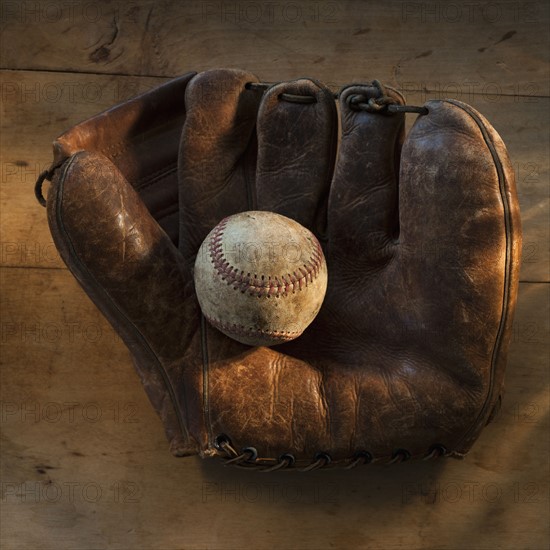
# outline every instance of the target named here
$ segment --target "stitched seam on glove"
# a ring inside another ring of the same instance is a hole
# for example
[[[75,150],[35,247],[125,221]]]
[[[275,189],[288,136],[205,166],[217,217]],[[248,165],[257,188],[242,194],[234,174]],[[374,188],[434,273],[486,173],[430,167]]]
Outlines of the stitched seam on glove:
[[[76,272],[70,269],[76,275],[80,275],[77,279],[82,283],[87,277],[88,281],[87,284],[93,286],[94,290],[104,295],[114,309],[118,312],[120,319],[124,319],[133,330],[134,333],[143,346],[143,350],[152,358],[164,383],[169,395],[181,434],[188,440],[192,440],[184,420],[176,397],[176,393],[170,382],[169,376],[161,362],[155,353],[151,348],[147,340],[131,319],[128,318],[111,297],[107,290],[98,282],[96,278],[86,265],[80,258],[71,239],[70,234],[65,227],[63,219],[62,210],[65,180],[72,165],[80,154],[86,154],[86,151],[81,151],[71,156],[62,167],[62,171],[59,177],[59,188],[55,214],[56,219],[59,231],[63,236],[69,252],[70,258],[77,268]]]
[[[494,162],[498,177],[500,195],[502,201],[505,227],[506,251],[501,318],[492,353],[489,385],[483,405],[474,422],[464,435],[461,441],[467,438],[478,428],[490,405],[494,389],[494,374],[499,350],[506,325],[509,308],[512,264],[512,230],[511,211],[506,192],[506,175],[494,143],[482,120],[464,103],[450,100],[445,101],[457,107],[471,116],[481,133]]]
[[[174,121],[172,120],[162,125],[156,126],[151,130],[144,131],[130,136],[125,136],[113,144],[102,148],[97,151],[107,156],[111,156],[115,158],[128,151],[133,151],[131,144],[138,141],[141,143],[147,140],[143,138],[149,134],[151,135],[158,134],[160,129],[173,126]],[[182,121],[186,117],[182,116]]]
[[[177,170],[177,161],[168,165],[168,168],[164,167],[142,177],[136,180],[134,187],[137,190],[141,190],[146,188],[156,182],[160,180],[169,176],[169,175]]]

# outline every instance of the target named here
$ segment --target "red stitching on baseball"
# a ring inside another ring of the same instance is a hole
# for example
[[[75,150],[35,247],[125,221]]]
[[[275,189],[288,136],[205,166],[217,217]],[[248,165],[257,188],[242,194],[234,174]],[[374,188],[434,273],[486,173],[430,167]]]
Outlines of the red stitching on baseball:
[[[258,297],[267,297],[284,295],[297,290],[301,290],[316,279],[321,267],[322,251],[319,243],[315,241],[312,253],[308,261],[291,274],[277,276],[253,275],[249,273],[245,275],[244,271],[240,271],[229,263],[224,256],[222,248],[222,237],[228,221],[226,217],[219,223],[214,230],[209,243],[210,258],[219,276],[230,285],[234,285],[234,289],[243,292],[247,292]]]
[[[285,341],[291,340],[302,333],[297,331],[272,331],[255,328],[247,328],[242,325],[224,323],[218,320],[212,318],[206,315],[204,315],[208,322],[221,331],[227,334],[228,332],[236,335],[245,336],[251,336],[252,334],[271,337],[269,338]]]

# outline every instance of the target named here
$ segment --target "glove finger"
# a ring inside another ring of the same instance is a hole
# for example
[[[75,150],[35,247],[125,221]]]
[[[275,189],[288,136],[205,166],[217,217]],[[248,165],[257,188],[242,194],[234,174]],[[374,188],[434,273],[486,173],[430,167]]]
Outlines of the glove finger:
[[[249,197],[254,177],[256,158],[256,141],[254,132],[261,92],[246,87],[247,82],[257,82],[257,77],[245,71],[217,69],[201,73],[191,80],[186,91],[185,98],[187,114],[182,132],[178,162],[180,221],[180,251],[189,262],[197,252],[208,232],[224,217],[251,208]]]
[[[429,113],[417,119],[403,146],[400,179],[400,243],[395,267],[399,269],[403,287],[413,288],[407,309],[421,322],[421,330],[429,336],[429,344],[442,359],[440,365],[460,377],[462,386],[469,384],[477,391],[487,383],[484,404],[476,420],[457,447],[469,447],[486,421],[498,397],[501,388],[517,288],[520,260],[521,232],[513,169],[503,142],[488,122],[470,106],[453,100],[427,102]],[[490,358],[490,373],[484,379]],[[460,357],[460,368],[455,362]]]
[[[326,222],[326,202],[334,165],[337,135],[337,114],[335,102],[331,91],[321,84],[310,79],[300,79],[295,81],[279,83],[266,92],[259,111],[257,127],[258,139],[258,158],[256,178],[256,207],[261,210],[272,211],[294,219],[321,237],[324,233]]]
[[[364,271],[388,260],[393,252],[395,237],[398,229],[397,194],[399,154],[404,134],[404,113],[386,114],[362,110],[353,102],[358,100],[365,105],[370,98],[380,97],[381,90],[373,85],[350,85],[340,92],[341,131],[342,135],[329,201],[329,256],[337,259],[337,263],[344,268]],[[404,103],[402,96],[392,89],[385,88],[385,94],[395,102]]]
[[[153,218],[138,194],[114,164],[100,154],[81,151],[70,157],[54,176],[48,195],[48,220],[53,239],[62,258],[88,295],[114,327],[131,351],[149,397],[162,418],[174,449],[182,453],[195,454],[197,445],[188,437],[181,399],[183,379],[178,366],[181,358],[197,336],[196,328],[190,320],[198,317],[198,305],[188,281],[188,274],[179,251]]]
[[[428,101],[429,115],[418,117],[404,145],[401,159],[400,220],[400,248],[408,263],[417,263],[423,270],[431,268],[451,272],[478,265],[484,272],[490,265],[499,271],[507,244],[507,231],[519,231],[519,220],[516,210],[514,175],[504,144],[489,123],[471,107],[456,101]]]

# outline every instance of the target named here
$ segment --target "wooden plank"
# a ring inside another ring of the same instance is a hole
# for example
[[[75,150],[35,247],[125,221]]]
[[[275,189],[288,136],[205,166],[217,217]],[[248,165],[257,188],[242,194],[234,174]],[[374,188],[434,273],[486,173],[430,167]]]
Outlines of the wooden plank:
[[[34,196],[34,183],[41,172],[50,166],[52,159],[52,143],[54,138],[70,127],[121,101],[143,92],[165,81],[164,78],[142,78],[116,76],[78,75],[67,73],[28,73],[16,71],[7,71],[2,74],[2,115],[0,123],[0,162],[1,170],[0,193],[0,229],[2,236],[0,264],[18,266],[65,267],[53,244],[47,223],[45,210],[39,205]]]
[[[42,208],[36,204],[31,190],[38,173],[50,164],[52,139],[69,126],[113,104],[183,72],[222,66],[243,67],[270,81],[309,75],[334,86],[377,78],[405,91],[410,103],[423,103],[428,97],[454,97],[473,105],[489,118],[507,144],[516,170],[524,228],[524,254],[521,277],[525,281],[548,281],[548,55],[550,3],[503,0],[496,3],[391,1],[382,3],[335,0],[284,2],[215,1],[157,2],[146,0],[89,2],[56,0],[47,2],[4,1],[0,5],[0,64],[1,70],[0,169],[0,266],[0,278],[1,547],[17,549],[132,548],[140,549],[211,548],[361,548],[484,549],[548,548],[550,533],[544,519],[548,509],[548,386],[549,284],[521,284],[506,378],[506,394],[501,413],[462,462],[449,460],[342,472],[316,472],[309,475],[263,475],[223,468],[218,462],[171,458],[160,423],[145,396],[124,346],[64,267],[53,247]]]
[[[541,0],[530,2],[504,0],[494,3],[473,3],[467,0],[458,0],[454,3],[394,1],[381,3],[335,0],[284,2],[212,1],[167,2],[133,1],[58,2],[3,2],[2,13],[2,68],[170,76],[189,71],[222,66],[241,66],[269,80],[300,77],[307,73],[326,81],[347,81],[377,78],[421,90],[455,86],[514,95],[549,95],[547,66],[549,5]]]
[[[51,160],[51,143],[53,138],[70,126],[118,102],[150,89],[166,79],[102,75],[8,71],[3,74],[3,109],[0,159],[2,171],[0,197],[2,242],[0,264],[10,266],[64,267],[51,240],[44,210],[36,202],[33,192],[33,184],[42,170],[48,167]],[[528,281],[548,281],[549,252],[547,245],[549,237],[547,189],[549,180],[547,156],[550,145],[546,122],[550,114],[550,101],[545,98],[520,99],[506,96],[490,97],[483,95],[457,93],[454,97],[471,104],[484,114],[501,134],[509,149],[516,173],[524,228],[524,254],[521,278]],[[445,97],[442,93],[410,92],[407,99],[410,104],[423,104],[427,99]],[[416,116],[412,115],[407,118],[410,127]]]
[[[462,461],[449,460],[335,472],[261,474],[223,468],[217,461],[172,458],[168,452],[162,428],[145,397],[126,350],[66,270],[0,268],[3,301],[1,313],[2,526],[0,546],[15,549],[39,549],[108,548],[112,549],[239,548],[251,544],[256,548],[335,548],[488,549],[545,548],[550,537],[544,517],[548,508],[547,462],[548,446],[548,380],[549,286],[545,284],[521,284],[514,334],[506,378],[507,392],[500,416],[484,432],[468,457]]]
[[[309,475],[263,475],[223,468],[218,462],[171,458],[161,424],[145,397],[125,347],[61,263],[51,241],[43,211],[31,193],[36,176],[51,162],[51,140],[69,126],[113,104],[183,72],[221,66],[245,67],[267,81],[310,75],[332,85],[377,78],[405,91],[410,103],[421,103],[430,97],[454,97],[477,107],[495,126],[509,147],[518,182],[524,227],[524,256],[521,274],[523,281],[548,281],[548,29],[550,6],[547,2],[506,0],[495,3],[394,1],[381,3],[324,0],[319,2],[155,2],[151,0],[75,2],[4,2],[0,3],[0,61],[1,71],[0,194],[1,260],[0,291],[1,548],[22,549],[110,548],[114,549],[239,548],[340,548],[505,549],[549,547],[550,534],[544,521],[548,508],[548,388],[549,284],[521,284],[506,378],[507,390],[501,413],[482,435],[467,458],[343,472],[316,472]]]

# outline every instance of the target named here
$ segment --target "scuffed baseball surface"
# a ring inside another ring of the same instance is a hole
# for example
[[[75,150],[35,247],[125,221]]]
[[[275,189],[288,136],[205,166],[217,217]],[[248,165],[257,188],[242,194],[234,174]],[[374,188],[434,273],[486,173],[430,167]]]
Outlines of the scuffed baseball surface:
[[[202,244],[196,259],[194,277],[197,296],[204,316],[216,328],[233,339],[252,346],[269,346],[282,343],[298,337],[314,319],[321,307],[327,287],[327,267],[320,244],[313,234],[294,220],[274,213],[261,211],[248,211],[225,218],[211,231]]]

